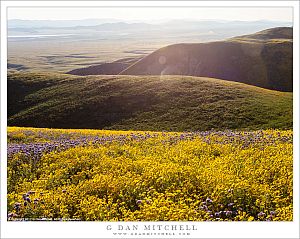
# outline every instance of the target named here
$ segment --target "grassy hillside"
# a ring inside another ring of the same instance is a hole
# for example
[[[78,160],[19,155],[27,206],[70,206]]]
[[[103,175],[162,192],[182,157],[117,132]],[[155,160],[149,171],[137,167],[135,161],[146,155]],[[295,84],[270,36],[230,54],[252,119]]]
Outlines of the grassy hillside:
[[[13,73],[8,75],[8,126],[21,126],[67,128],[123,129],[142,130],[173,130],[171,131],[222,129],[252,129],[275,128],[292,128],[292,94],[268,90],[239,83],[207,78],[172,76],[91,76],[85,77],[56,74]]]
[[[89,75],[116,75],[118,74],[140,59],[140,57],[135,57],[137,58],[126,58],[115,61],[110,63],[106,63],[94,65],[88,67],[75,69],[68,72],[66,73],[69,74],[82,76]]]
[[[261,40],[280,39],[288,39],[292,40],[293,38],[293,28],[291,27],[276,27],[278,28],[273,28],[264,30],[253,34],[245,35],[237,37],[234,38],[238,39],[236,38],[243,39],[252,39]]]
[[[206,43],[180,44],[171,45],[160,49],[147,56],[120,73],[122,75],[184,75],[209,77],[233,81],[240,82],[265,88],[283,91],[292,91],[293,87],[292,72],[292,53],[293,49],[292,36],[292,28],[273,28],[253,34],[234,38],[224,41]]]

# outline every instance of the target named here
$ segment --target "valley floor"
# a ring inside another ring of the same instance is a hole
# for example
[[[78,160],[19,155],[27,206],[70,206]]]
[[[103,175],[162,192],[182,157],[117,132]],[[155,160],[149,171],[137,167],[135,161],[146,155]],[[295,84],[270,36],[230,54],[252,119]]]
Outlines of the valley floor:
[[[293,135],[291,130],[232,131],[168,132],[81,130],[68,130],[8,127],[8,220],[38,220],[57,219],[61,220],[138,221],[187,221],[293,221],[293,167]]]

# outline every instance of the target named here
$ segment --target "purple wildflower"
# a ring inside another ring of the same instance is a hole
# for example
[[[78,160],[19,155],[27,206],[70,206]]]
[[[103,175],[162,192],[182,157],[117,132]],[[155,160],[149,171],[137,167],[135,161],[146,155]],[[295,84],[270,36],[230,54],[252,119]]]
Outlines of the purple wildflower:
[[[8,213],[8,218],[17,217],[18,215],[14,213]]]
[[[271,216],[275,216],[276,215],[276,211],[271,211],[270,214]]]
[[[225,215],[228,217],[232,216],[232,211],[226,211]]]
[[[213,202],[212,199],[208,198],[206,200],[207,205],[208,204],[209,204]]]

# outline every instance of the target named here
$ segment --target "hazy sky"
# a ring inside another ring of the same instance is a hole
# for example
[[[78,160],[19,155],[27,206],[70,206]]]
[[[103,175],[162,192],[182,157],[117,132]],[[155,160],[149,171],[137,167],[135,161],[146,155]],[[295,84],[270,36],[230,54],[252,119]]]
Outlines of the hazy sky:
[[[19,19],[42,20],[71,20],[91,18],[112,18],[128,20],[141,20],[146,21],[168,19],[181,19],[185,18],[192,19],[213,19],[236,20],[267,20],[292,21],[292,8],[284,7],[241,7],[237,8],[227,7],[223,8],[219,7],[218,8],[204,7],[186,7],[182,8],[168,7],[140,7],[136,8],[128,7],[117,7],[113,8],[109,7],[104,8],[102,7],[86,7],[72,8],[68,7],[64,8],[58,7],[49,7],[45,8],[35,7],[36,8],[28,7],[24,8],[20,7],[10,7],[8,10],[8,19]]]

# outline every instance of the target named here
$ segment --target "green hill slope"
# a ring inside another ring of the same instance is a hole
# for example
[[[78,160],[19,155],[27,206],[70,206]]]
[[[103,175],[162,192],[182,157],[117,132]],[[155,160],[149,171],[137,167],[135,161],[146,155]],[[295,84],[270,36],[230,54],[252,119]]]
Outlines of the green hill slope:
[[[182,131],[187,130],[232,129],[290,128],[292,128],[292,94],[264,89],[239,83],[209,78],[170,76],[90,76],[86,77],[52,74],[13,73],[8,75],[8,126],[31,126],[35,127],[115,129],[152,130],[163,130]]]
[[[160,49],[145,57],[120,73],[122,75],[184,75],[209,77],[244,83],[270,89],[290,92],[293,90],[292,67],[293,50],[292,33],[292,28],[273,28],[249,35],[237,37],[224,41],[206,43],[180,44],[171,45]]]

